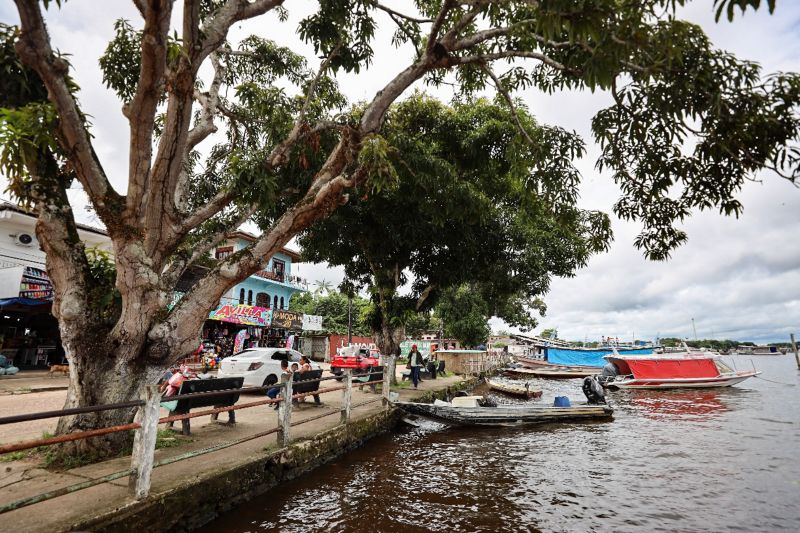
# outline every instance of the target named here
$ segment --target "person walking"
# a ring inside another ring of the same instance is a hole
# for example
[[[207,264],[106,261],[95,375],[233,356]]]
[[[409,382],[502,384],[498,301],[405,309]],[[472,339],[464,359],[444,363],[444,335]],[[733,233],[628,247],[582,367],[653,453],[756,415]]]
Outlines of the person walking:
[[[420,370],[423,364],[423,359],[422,355],[418,350],[416,344],[413,344],[409,356],[409,361],[408,365],[411,372],[411,377],[413,384],[414,388],[417,389],[420,378]]]

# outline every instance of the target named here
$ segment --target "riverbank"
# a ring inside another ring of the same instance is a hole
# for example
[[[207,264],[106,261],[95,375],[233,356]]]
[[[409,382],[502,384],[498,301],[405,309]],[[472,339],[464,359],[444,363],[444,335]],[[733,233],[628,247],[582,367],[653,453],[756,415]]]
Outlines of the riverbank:
[[[292,429],[290,446],[279,448],[274,434],[155,468],[152,475],[152,489],[147,499],[137,502],[128,494],[128,476],[2,514],[2,522],[16,532],[63,531],[87,530],[96,531],[135,531],[190,530],[211,520],[220,513],[360,446],[367,440],[392,428],[398,419],[395,411],[385,410],[379,401],[352,408],[351,423],[342,427],[338,414],[341,404],[341,392],[322,394],[323,406],[304,405],[294,410],[293,422],[309,421]],[[129,469],[130,457],[120,458],[59,472],[42,469],[38,461],[28,460],[0,463],[0,505],[52,491]],[[209,422],[205,417],[193,420],[191,438],[175,437],[175,446],[156,450],[156,461],[161,461],[244,438],[273,427],[277,421],[277,411],[261,406],[238,411],[236,426]],[[470,385],[458,376],[422,382],[419,390],[399,388],[400,399],[407,400],[444,395],[448,388],[453,391]],[[380,398],[377,394],[353,389],[353,405]],[[240,404],[258,398],[243,395]],[[318,418],[327,411],[335,413],[330,416]]]

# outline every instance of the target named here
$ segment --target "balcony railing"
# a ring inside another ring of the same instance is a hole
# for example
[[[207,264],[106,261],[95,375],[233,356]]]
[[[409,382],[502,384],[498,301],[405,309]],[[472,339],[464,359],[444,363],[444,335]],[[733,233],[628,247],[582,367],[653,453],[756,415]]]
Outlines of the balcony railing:
[[[307,280],[296,276],[287,275],[281,272],[276,272],[264,270],[260,270],[253,275],[265,279],[287,284],[302,289],[306,289],[308,285]]]

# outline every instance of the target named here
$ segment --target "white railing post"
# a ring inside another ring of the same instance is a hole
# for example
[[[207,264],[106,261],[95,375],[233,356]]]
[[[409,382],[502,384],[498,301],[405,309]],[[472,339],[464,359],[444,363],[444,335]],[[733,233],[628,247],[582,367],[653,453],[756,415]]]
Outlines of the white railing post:
[[[158,426],[160,401],[161,397],[158,385],[148,385],[145,389],[144,399],[145,405],[140,407],[137,417],[141,426],[135,433],[132,453],[131,472],[129,479],[129,489],[137,500],[145,499],[149,494]]]
[[[279,405],[278,414],[280,429],[278,432],[278,444],[283,447],[288,446],[290,439],[291,416],[292,408],[292,375],[288,374],[281,375],[281,381],[283,385],[281,393],[283,397]]]
[[[343,370],[343,380],[345,388],[342,391],[342,400],[340,420],[342,424],[346,424],[350,422],[351,410],[352,388],[352,370],[348,368]]]
[[[390,355],[385,358],[384,363],[384,369],[382,391],[384,409],[390,409],[390,398],[392,377],[395,373],[396,356]]]

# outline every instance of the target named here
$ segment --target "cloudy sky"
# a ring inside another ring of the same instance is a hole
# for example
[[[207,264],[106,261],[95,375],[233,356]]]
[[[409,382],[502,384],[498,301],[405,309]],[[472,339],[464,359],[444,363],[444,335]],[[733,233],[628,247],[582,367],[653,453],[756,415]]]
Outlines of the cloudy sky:
[[[556,279],[546,299],[549,308],[541,327],[558,327],[561,337],[575,339],[617,336],[621,338],[692,337],[692,318],[700,337],[762,341],[787,340],[789,332],[800,333],[800,189],[767,173],[756,183],[747,183],[739,198],[746,208],[739,219],[725,218],[715,213],[697,213],[683,226],[691,239],[665,263],[647,262],[632,244],[639,226],[612,218],[616,239],[609,253],[596,257],[572,279]],[[92,118],[96,149],[115,187],[125,190],[128,128],[114,94],[103,87],[97,60],[113,34],[113,21],[123,17],[140,26],[138,14],[128,0],[69,0],[59,12],[54,6],[46,16],[55,47],[71,54],[75,77],[81,87],[80,101]],[[698,0],[682,12],[683,17],[701,24],[717,46],[760,63],[766,71],[800,71],[800,1],[779,0],[775,14],[749,12],[732,23],[713,21],[711,0]],[[590,121],[595,112],[609,104],[610,96],[600,93],[575,93],[548,95],[530,91],[520,94],[540,121],[578,131],[590,145],[587,156],[577,163],[584,176],[581,206],[609,212],[620,191],[608,176],[593,170],[598,151],[590,135]],[[341,78],[342,87],[352,100],[370,99],[397,71],[410,55],[408,50],[395,50],[388,44],[392,29],[387,18],[377,34],[375,63],[368,72]],[[314,2],[287,0],[291,20],[282,24],[272,15],[234,27],[232,40],[254,33],[294,47],[313,58],[312,50],[300,43],[294,32],[297,20],[314,8]],[[341,272],[323,265],[302,265],[294,272],[312,280],[341,281]],[[82,222],[97,223],[91,212],[86,211],[84,194],[77,188],[69,193]],[[17,15],[12,2],[0,2],[0,22],[17,23]],[[495,330],[504,327],[500,321],[492,320]],[[407,1],[387,3],[402,7]],[[434,93],[447,100],[448,93]]]

